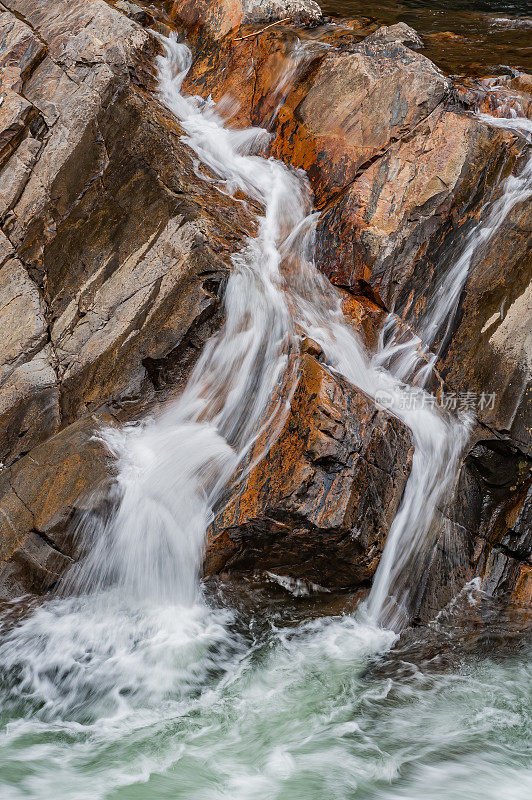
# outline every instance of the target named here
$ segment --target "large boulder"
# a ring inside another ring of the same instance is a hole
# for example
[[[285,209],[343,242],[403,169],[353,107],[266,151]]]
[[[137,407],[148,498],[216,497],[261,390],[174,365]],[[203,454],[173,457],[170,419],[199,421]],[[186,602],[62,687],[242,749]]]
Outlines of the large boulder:
[[[376,570],[386,537],[397,510],[410,469],[412,452],[411,436],[403,424],[385,411],[377,411],[371,399],[331,373],[311,355],[304,355],[289,412],[279,437],[264,457],[251,469],[215,520],[210,531],[205,564],[206,573],[234,570],[270,570],[297,578],[305,579],[329,588],[352,587],[367,584]],[[252,462],[264,446],[264,441],[259,440],[251,457]]]
[[[352,290],[366,282],[378,293],[386,307],[404,314],[414,303],[421,313],[432,290],[431,278],[437,280],[445,268],[445,256],[452,258],[460,242],[477,220],[486,202],[499,187],[501,174],[508,173],[523,149],[523,141],[512,132],[492,128],[470,116],[446,109],[440,106],[419,124],[415,132],[390,146],[384,155],[378,158],[323,212],[318,225],[318,264],[333,282]]]
[[[306,170],[315,193],[317,206],[321,206],[353,181],[357,175],[391,144],[414,130],[449,94],[451,83],[428,59],[396,41],[377,40],[364,40],[345,52],[328,54],[312,78],[310,87],[302,101],[297,90],[292,98],[290,94],[279,112],[276,136],[271,149],[274,154]]]

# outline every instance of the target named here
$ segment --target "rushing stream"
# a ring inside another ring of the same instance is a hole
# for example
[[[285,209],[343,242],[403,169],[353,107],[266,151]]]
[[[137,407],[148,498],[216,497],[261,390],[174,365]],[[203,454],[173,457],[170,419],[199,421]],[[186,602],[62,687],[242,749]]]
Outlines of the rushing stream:
[[[526,732],[530,678],[522,652],[502,662],[471,657],[449,669],[414,669],[392,675],[371,669],[390,649],[408,618],[409,571],[426,542],[435,507],[451,487],[470,421],[448,417],[430,405],[412,408],[400,401],[421,364],[420,340],[403,343],[401,360],[390,358],[399,346],[391,335],[372,359],[343,318],[338,295],[313,266],[314,217],[305,178],[276,161],[256,155],[266,135],[262,130],[234,131],[226,127],[212,102],[181,95],[181,85],[192,56],[186,45],[164,39],[165,55],[159,59],[160,98],[181,122],[189,146],[225,192],[241,191],[263,206],[258,232],[235,257],[225,299],[227,321],[205,348],[183,394],[152,421],[103,434],[118,463],[118,506],[109,523],[95,530],[91,555],[69,579],[69,591],[27,612],[14,628],[5,622],[0,643],[1,684],[0,783],[5,800],[63,798],[78,800],[153,798],[284,800],[400,798],[425,800],[524,799],[532,795]],[[205,533],[217,502],[266,425],[273,439],[283,418],[280,387],[289,391],[302,331],[321,345],[328,366],[402,418],[412,431],[415,447],[413,469],[367,604],[354,614],[294,623],[277,612],[262,616],[260,608],[242,613],[207,596],[199,580]],[[457,303],[474,250],[516,202],[530,194],[527,167],[518,177],[508,179],[482,225],[469,236],[429,315],[423,345],[429,348]],[[423,393],[423,380],[413,390]]]

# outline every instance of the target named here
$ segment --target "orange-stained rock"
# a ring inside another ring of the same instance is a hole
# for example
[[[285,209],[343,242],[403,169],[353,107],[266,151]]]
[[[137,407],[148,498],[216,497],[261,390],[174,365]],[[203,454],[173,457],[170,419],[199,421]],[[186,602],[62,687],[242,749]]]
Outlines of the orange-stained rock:
[[[363,296],[356,296],[346,291],[342,291],[342,310],[346,320],[352,325],[362,338],[367,348],[371,350],[376,348],[378,341],[380,329],[384,323],[387,314],[383,307],[367,297]]]
[[[450,82],[428,59],[395,41],[390,43],[377,39],[373,41],[364,40],[343,53],[330,53],[319,67],[304,98],[296,91],[280,110],[276,137],[272,145],[272,153],[307,171],[319,206],[354,180],[358,171],[394,141],[412,131],[448,94]]]
[[[252,24],[267,23],[283,20],[293,22],[299,25],[315,25],[321,20],[321,11],[319,5],[313,0],[174,0],[170,18],[183,24],[187,29],[205,34],[211,39],[220,40],[231,31],[235,31],[242,23]]]
[[[532,615],[532,602],[532,565],[528,565],[520,564],[518,568],[518,573],[516,577],[515,586],[511,595],[511,602],[517,605],[527,607]]]
[[[212,97],[219,105],[219,110],[230,122],[232,127],[248,127],[254,125],[268,128],[274,120],[276,112],[294,85],[302,76],[302,65],[298,58],[298,38],[296,33],[281,26],[267,30],[259,36],[243,39],[225,38],[214,48],[200,49],[183,86],[185,93]]]
[[[445,110],[440,106],[418,126],[414,135],[392,145],[383,156],[374,161],[340,197],[324,210],[318,226],[317,258],[320,268],[336,284],[355,290],[362,282],[368,282],[389,309],[393,309],[401,299],[401,308],[422,297],[423,282],[431,275],[424,259],[430,246],[437,246],[452,229],[461,227],[481,210],[507,159],[510,165],[523,146],[512,133],[490,127],[469,116]],[[422,264],[418,281],[411,282],[417,262]],[[450,241],[457,239],[454,229]]]
[[[189,28],[196,28],[206,33],[213,39],[219,39],[223,37],[230,31],[239,27],[243,19],[242,0],[175,0],[171,13],[171,18]]]
[[[376,410],[372,401],[362,393],[331,374],[311,356],[305,354],[287,418],[280,436],[263,459],[253,467],[238,490],[215,520],[210,530],[205,567],[206,574],[230,570],[267,569],[329,587],[352,587],[370,580],[376,569],[387,533],[399,504],[410,469],[412,450],[410,434],[402,423],[387,413]],[[261,441],[254,450],[260,453]]]

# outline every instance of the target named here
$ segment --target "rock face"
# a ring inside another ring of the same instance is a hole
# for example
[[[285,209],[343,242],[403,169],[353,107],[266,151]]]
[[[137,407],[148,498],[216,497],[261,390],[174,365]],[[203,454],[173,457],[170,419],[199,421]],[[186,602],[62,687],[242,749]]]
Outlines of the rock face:
[[[124,420],[136,414],[163,393],[168,380],[173,390],[185,378],[203,343],[222,320],[220,300],[233,253],[255,224],[241,204],[224,197],[196,174],[190,153],[181,140],[182,130],[154,99],[149,65],[157,46],[140,25],[104,2],[29,2],[10,0],[0,15],[2,88],[19,96],[20,120],[14,128],[11,113],[5,116],[0,185],[0,461],[14,469],[36,457],[36,445],[70,447],[70,425],[108,402]],[[38,544],[41,560],[44,546],[27,519],[29,484],[23,483],[21,504],[14,508],[8,494],[0,498],[0,515],[9,521],[4,557],[20,559],[26,536]],[[18,580],[6,579],[5,592],[36,588],[28,568]],[[56,496],[56,511],[61,512],[63,499]],[[15,550],[10,536],[17,531]],[[62,438],[48,439],[60,430]],[[65,485],[74,478],[66,472]]]
[[[412,450],[410,434],[403,424],[387,413],[376,410],[370,399],[330,373],[309,354],[303,359],[289,414],[280,436],[263,459],[251,469],[237,495],[232,498],[212,526],[206,556],[206,573],[228,570],[269,569],[311,581],[329,588],[353,587],[367,584],[375,572],[388,530],[397,510],[410,469]]]
[[[388,309],[403,313],[416,303],[419,311],[431,288],[430,277],[443,269],[443,245],[451,259],[456,251],[454,241],[475,223],[502,170],[509,171],[523,147],[523,141],[507,130],[492,129],[475,119],[439,106],[417,128],[414,134],[390,146],[382,157],[376,159],[324,212],[319,222],[318,259],[321,267],[334,283],[353,289],[365,282],[377,292]]]
[[[217,291],[227,272],[230,254],[245,231],[246,217],[229,201],[215,204],[209,201],[210,185],[195,176],[190,155],[180,140],[181,129],[149,96],[131,83],[130,68],[142,69],[142,60],[153,46],[142,28],[100,1],[92,4],[59,3],[54,15],[47,4],[11,3],[45,39],[48,52],[26,76],[22,89],[40,122],[39,139],[28,135],[3,168],[7,186],[12,189],[1,210],[4,262],[16,253],[20,263],[9,260],[2,269],[3,285],[12,286],[15,273],[25,286],[16,302],[25,304],[24,313],[11,303],[1,320],[9,328],[16,317],[24,332],[16,338],[21,353],[6,352],[5,362],[14,370],[21,359],[38,358],[39,364],[25,368],[26,382],[34,375],[35,391],[55,383],[55,407],[59,400],[61,425],[108,399],[126,403],[154,390],[143,360],[161,361],[214,312],[218,305]],[[57,408],[44,435],[52,433],[60,423]],[[102,43],[111,40],[110,30],[121,30],[120,45]],[[50,389],[42,399],[46,409],[51,405]],[[13,174],[20,176],[20,186],[14,187]]]
[[[50,345],[44,303],[38,289],[19,260],[13,257],[16,253],[4,236],[4,259],[0,270],[0,460],[7,462],[17,457],[56,430],[59,424],[59,393],[54,365],[53,352]]]

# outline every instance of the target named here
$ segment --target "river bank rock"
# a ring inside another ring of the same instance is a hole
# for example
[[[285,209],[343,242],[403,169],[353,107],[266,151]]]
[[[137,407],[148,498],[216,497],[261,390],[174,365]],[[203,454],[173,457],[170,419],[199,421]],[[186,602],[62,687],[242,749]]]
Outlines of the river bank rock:
[[[75,539],[75,520],[82,513],[95,510],[109,484],[112,466],[106,447],[97,436],[102,428],[116,425],[116,421],[105,412],[75,422],[37,447],[10,467],[0,472],[0,599],[7,599],[28,593],[43,593],[53,586],[79,556],[81,543]]]
[[[306,354],[302,361],[300,374],[293,394],[289,413],[280,436],[265,456],[251,470],[238,490],[215,520],[210,531],[205,564],[206,573],[257,569],[270,570],[316,583],[329,588],[352,587],[368,583],[376,569],[388,530],[397,510],[410,469],[412,453],[411,437],[404,425],[386,412],[378,411],[367,396],[331,374],[312,356]],[[255,450],[260,453],[260,440]]]
[[[6,463],[16,458],[58,430],[60,417],[59,404],[59,393],[53,351],[50,345],[44,303],[38,290],[20,261],[13,257],[16,252],[1,233],[1,240],[4,244],[4,260],[0,267],[0,461]]]

